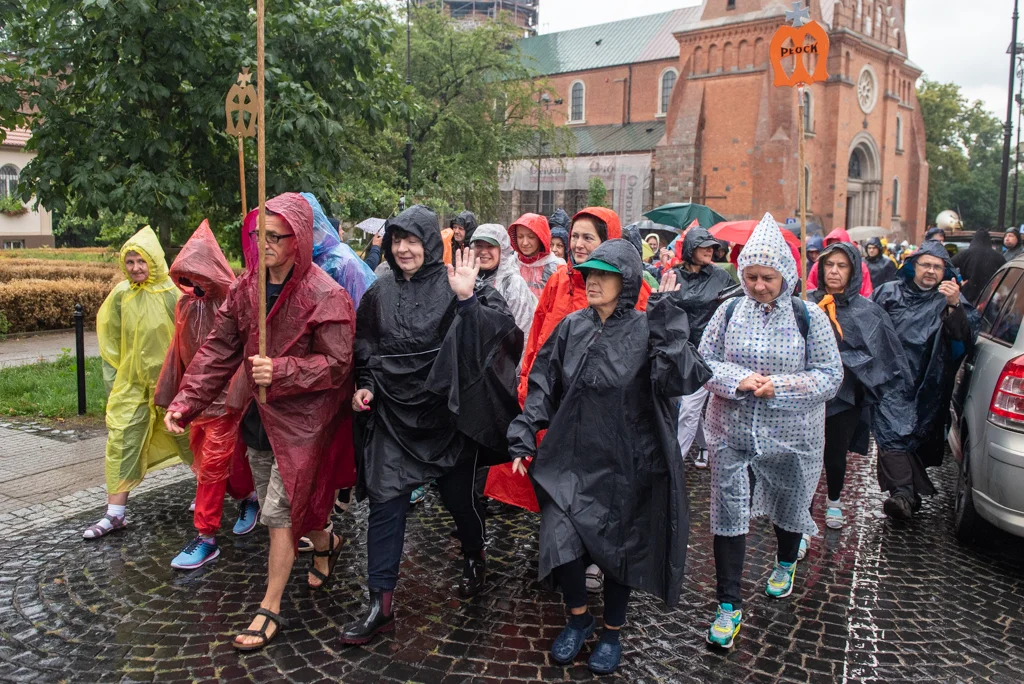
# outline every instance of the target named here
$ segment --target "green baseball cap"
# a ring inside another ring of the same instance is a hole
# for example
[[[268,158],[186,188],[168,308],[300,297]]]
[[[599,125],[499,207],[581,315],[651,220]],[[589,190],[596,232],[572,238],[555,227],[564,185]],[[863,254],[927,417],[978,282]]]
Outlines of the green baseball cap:
[[[474,242],[484,242],[491,245],[497,247],[501,247],[497,239],[492,237],[486,236],[480,236],[474,235],[471,239],[471,244]]]
[[[589,260],[575,267],[580,270],[585,269],[592,269],[621,274],[621,270],[613,265],[599,259],[589,259]]]

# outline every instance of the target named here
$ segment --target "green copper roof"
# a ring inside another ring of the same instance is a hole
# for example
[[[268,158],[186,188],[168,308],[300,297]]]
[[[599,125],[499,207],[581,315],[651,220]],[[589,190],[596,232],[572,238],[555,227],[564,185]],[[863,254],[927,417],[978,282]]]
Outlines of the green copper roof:
[[[672,34],[689,24],[697,22],[700,16],[701,5],[577,29],[523,38],[519,44],[527,65],[535,69],[539,75],[559,74],[625,64],[672,58],[679,55],[678,44]]]
[[[649,151],[654,149],[664,133],[665,124],[662,120],[657,122],[639,122],[622,125],[617,124],[609,125],[577,126],[569,127],[576,139],[575,155],[605,154]]]

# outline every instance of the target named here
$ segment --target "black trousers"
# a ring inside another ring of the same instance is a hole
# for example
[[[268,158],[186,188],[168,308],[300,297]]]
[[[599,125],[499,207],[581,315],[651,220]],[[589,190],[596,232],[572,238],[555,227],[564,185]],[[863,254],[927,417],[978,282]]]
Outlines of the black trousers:
[[[716,591],[718,603],[732,604],[734,610],[742,608],[742,577],[745,559],[746,535],[728,536],[715,535],[713,544],[715,559],[717,584]],[[797,560],[802,534],[786,531],[776,525],[774,527],[778,543],[777,557],[780,562],[792,563]]]
[[[403,548],[407,514],[410,506],[410,495],[405,495],[380,503],[370,502],[367,540],[368,584],[370,589],[376,591],[393,591],[397,585]],[[464,557],[483,557],[485,529],[482,503],[476,492],[476,458],[470,458],[463,461],[436,480],[442,501],[454,519]]]
[[[824,464],[828,493],[828,498],[834,501],[840,498],[845,482],[847,462],[847,455],[861,419],[861,408],[851,408],[826,418],[825,427]]]
[[[553,573],[561,587],[566,605],[569,609],[587,606],[588,600],[586,585],[586,569],[588,565],[588,559],[580,558],[554,568]],[[628,604],[631,591],[629,587],[619,583],[607,574],[604,575],[604,612],[603,617],[605,625],[620,627],[625,624]]]

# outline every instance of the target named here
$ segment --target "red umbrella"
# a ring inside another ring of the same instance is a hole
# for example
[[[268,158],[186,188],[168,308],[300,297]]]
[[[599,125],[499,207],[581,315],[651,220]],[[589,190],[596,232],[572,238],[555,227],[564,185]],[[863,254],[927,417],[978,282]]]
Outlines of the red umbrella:
[[[754,220],[720,222],[711,228],[709,232],[717,239],[727,241],[734,244],[745,245],[759,221]],[[779,229],[785,240],[792,247],[800,248],[800,239],[788,230]]]

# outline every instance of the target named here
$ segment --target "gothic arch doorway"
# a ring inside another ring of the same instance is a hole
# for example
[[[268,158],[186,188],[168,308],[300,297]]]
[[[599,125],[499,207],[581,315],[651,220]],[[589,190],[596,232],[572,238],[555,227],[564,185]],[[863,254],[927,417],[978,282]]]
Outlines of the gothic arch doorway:
[[[871,136],[862,132],[855,137],[851,144],[848,161],[847,199],[846,212],[846,229],[861,226],[879,226],[878,204],[881,186],[881,171],[877,145]]]

